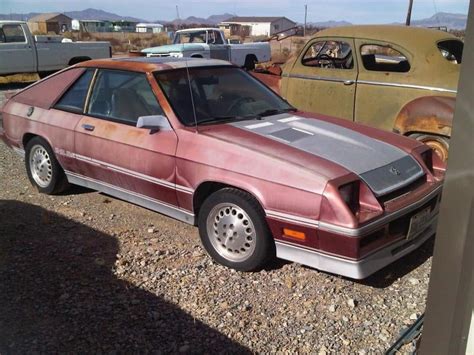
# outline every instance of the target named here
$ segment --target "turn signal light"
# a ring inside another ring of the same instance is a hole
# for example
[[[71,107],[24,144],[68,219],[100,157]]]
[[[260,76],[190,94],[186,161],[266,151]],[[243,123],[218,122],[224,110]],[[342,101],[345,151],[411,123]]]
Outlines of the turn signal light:
[[[292,238],[303,241],[306,239],[306,236],[304,232],[301,232],[286,228],[283,229],[283,234],[284,236]]]

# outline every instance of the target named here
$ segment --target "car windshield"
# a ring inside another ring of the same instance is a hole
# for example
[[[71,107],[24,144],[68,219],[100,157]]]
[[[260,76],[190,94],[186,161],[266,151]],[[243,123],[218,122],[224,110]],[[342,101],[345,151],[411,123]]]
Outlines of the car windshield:
[[[176,33],[175,36],[174,40],[174,44],[193,43],[206,43],[206,31],[195,31],[193,32],[186,32]]]
[[[296,110],[268,88],[243,70],[235,67],[227,67],[211,67],[189,68],[190,85],[189,86],[187,68],[155,73],[155,77],[175,112],[182,123],[189,126],[195,124],[194,113],[198,124],[215,123],[221,123],[247,119],[261,119],[266,116]]]

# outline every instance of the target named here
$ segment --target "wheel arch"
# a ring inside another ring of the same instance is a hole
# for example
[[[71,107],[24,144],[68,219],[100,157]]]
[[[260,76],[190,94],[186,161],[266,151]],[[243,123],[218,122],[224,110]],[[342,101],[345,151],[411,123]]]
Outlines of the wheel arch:
[[[398,114],[395,120],[393,131],[406,136],[415,133],[430,134],[447,137],[451,137],[452,124],[456,99],[454,97],[442,96],[426,96],[411,101],[402,108]]]
[[[23,135],[22,140],[23,147],[25,150],[25,157],[26,155],[26,146],[33,138],[38,137],[46,141],[46,142],[50,147],[54,154],[58,162],[62,169],[62,164],[60,160],[57,156],[53,145],[50,140],[46,137],[42,135],[37,133],[28,132]]]
[[[238,186],[241,184],[228,183],[224,183],[217,181],[208,180],[200,183],[194,192],[193,197],[193,210],[196,216],[198,216],[201,207],[205,200],[213,193],[225,188],[233,188],[244,192],[248,194],[254,198],[260,206],[265,213],[264,205],[262,202],[262,197],[260,193],[253,188],[246,186]]]
[[[190,57],[193,58],[204,58],[202,54],[194,53],[193,55],[192,53]]]
[[[245,69],[250,70],[256,69],[255,68],[255,64],[258,63],[258,59],[256,55],[252,53],[248,53],[245,58],[244,65]]]
[[[70,59],[68,65],[72,65],[86,61],[91,60],[91,58],[87,56],[78,56]]]

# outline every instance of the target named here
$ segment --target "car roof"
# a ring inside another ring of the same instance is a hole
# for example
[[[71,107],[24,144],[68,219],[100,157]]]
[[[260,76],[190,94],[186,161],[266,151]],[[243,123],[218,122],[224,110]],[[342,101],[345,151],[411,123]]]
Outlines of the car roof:
[[[125,57],[121,58],[116,58],[93,60],[83,62],[78,65],[80,67],[93,67],[113,69],[129,70],[133,71],[150,72],[176,69],[201,67],[222,66],[233,66],[232,64],[226,61],[213,59],[193,58],[158,57]]]
[[[432,29],[416,27],[393,25],[355,25],[353,26],[344,26],[323,30],[315,34],[314,38],[329,36],[356,38],[384,41],[398,44],[402,46],[416,48],[416,47],[430,45],[444,39],[459,39],[451,34],[443,31]]]
[[[26,24],[26,22],[25,21],[15,20],[1,20],[0,23],[1,21],[0,25],[7,24]]]
[[[176,33],[196,32],[197,31],[215,30],[219,30],[219,28],[205,27],[203,28],[196,28],[184,29],[176,31]]]

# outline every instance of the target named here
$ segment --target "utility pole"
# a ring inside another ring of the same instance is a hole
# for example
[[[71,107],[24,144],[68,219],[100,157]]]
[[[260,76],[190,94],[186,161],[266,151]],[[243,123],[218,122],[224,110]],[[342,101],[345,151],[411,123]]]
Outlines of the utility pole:
[[[305,4],[305,9],[304,24],[304,37],[306,37],[306,33],[307,21],[307,4]]]
[[[180,19],[179,10],[178,5],[176,5],[176,9],[178,24],[178,29],[180,29],[180,24],[181,26]]]
[[[409,0],[409,4],[407,16],[406,21],[406,26],[410,26],[411,22],[411,17],[413,4],[413,0]]]

